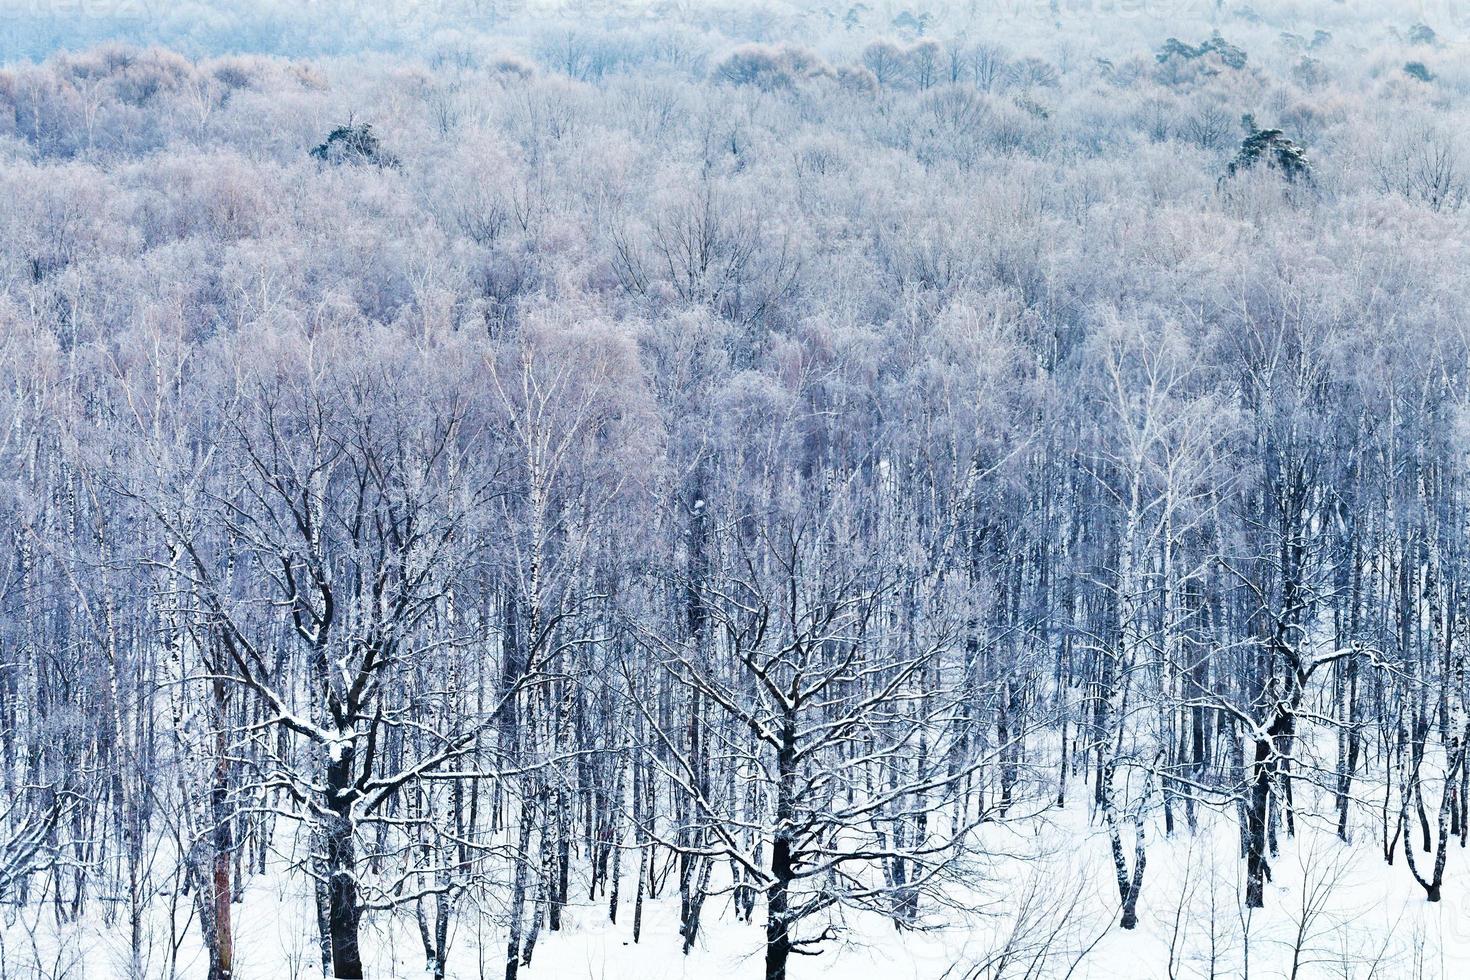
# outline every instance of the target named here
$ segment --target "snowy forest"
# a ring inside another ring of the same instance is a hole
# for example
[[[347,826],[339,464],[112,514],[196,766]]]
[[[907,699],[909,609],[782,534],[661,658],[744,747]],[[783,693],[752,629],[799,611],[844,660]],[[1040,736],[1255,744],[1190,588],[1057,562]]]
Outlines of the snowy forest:
[[[894,0],[180,3],[10,1],[0,16],[0,980],[454,980],[1206,978],[1439,978],[1470,966],[1470,7],[1432,0]]]

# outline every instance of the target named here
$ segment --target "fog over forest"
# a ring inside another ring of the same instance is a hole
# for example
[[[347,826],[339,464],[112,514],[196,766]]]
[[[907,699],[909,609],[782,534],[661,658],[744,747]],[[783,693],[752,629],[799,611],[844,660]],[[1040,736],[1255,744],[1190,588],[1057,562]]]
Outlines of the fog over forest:
[[[986,980],[1088,978],[1448,978],[1470,969],[1470,11],[1460,0],[401,0],[0,0],[0,980],[693,980]]]

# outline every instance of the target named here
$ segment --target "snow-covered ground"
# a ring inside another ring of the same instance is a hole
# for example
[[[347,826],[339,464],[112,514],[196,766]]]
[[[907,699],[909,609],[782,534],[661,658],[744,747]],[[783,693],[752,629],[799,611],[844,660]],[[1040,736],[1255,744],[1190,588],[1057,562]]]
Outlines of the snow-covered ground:
[[[1157,834],[1151,842],[1137,930],[1125,931],[1116,926],[1117,895],[1105,833],[1088,826],[1080,803],[1026,823],[994,828],[985,839],[992,856],[975,866],[971,892],[953,895],[954,909],[931,909],[933,929],[899,932],[881,915],[848,912],[839,922],[842,937],[818,956],[797,958],[792,976],[874,980],[1015,977],[1050,978],[1284,977],[1431,978],[1464,976],[1470,969],[1470,889],[1455,867],[1466,859],[1457,847],[1451,855],[1443,902],[1428,904],[1398,853],[1390,867],[1371,838],[1341,846],[1329,828],[1309,819],[1292,839],[1282,838],[1265,910],[1245,911],[1234,816],[1202,811],[1197,835],[1181,826],[1173,839]],[[632,942],[631,880],[626,880],[618,925],[608,922],[605,900],[590,901],[577,888],[560,932],[542,931],[532,965],[521,976],[576,980],[680,980],[762,976],[761,914],[749,925],[736,921],[728,895],[710,899],[699,941],[687,956],[680,954],[677,895],[647,903],[640,942]],[[253,880],[236,911],[238,979],[250,980],[321,977],[311,907],[302,876],[284,873]],[[22,915],[12,908],[4,918],[3,976],[126,979],[132,972],[127,916],[106,927],[96,915],[57,931],[50,912],[33,909]],[[448,975],[457,978],[502,977],[505,937],[496,911],[465,907],[454,923]],[[384,980],[425,976],[417,923],[407,912],[372,915],[363,929],[371,976]],[[170,969],[166,896],[147,926],[144,977],[204,977],[204,961],[186,899],[179,906],[180,945],[176,968]]]

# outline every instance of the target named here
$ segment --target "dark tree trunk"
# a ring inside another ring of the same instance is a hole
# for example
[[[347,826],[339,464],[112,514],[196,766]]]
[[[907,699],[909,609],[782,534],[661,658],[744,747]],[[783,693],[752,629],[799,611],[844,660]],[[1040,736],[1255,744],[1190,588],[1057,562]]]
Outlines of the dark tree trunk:
[[[227,789],[225,783],[227,772],[223,730],[218,736],[219,743],[214,786],[212,792],[214,827],[211,883],[212,921],[212,947],[210,951],[209,980],[231,980],[233,973],[231,858],[233,847],[230,821],[226,806]]]
[[[785,980],[791,945],[789,914],[789,888],[791,876],[790,842],[782,835],[778,835],[773,846],[772,863],[773,882],[767,890],[768,911],[766,938],[765,980]]]
[[[790,885],[794,877],[791,848],[790,829],[796,814],[792,796],[792,783],[795,777],[795,749],[794,726],[788,723],[777,759],[778,773],[776,816],[776,831],[774,835],[771,865],[772,882],[767,889],[767,914],[765,980],[785,980],[787,965],[792,949],[790,910]]]
[[[329,924],[333,974],[336,980],[363,980],[363,970],[359,946],[360,911],[355,880],[355,848],[349,794],[353,783],[354,755],[349,749],[329,761],[327,768],[328,803],[333,812],[324,829],[329,899]]]
[[[1264,883],[1270,877],[1269,863],[1266,856],[1268,815],[1270,794],[1270,776],[1268,768],[1271,748],[1269,739],[1256,740],[1252,771],[1252,777],[1246,809],[1247,825],[1247,876],[1246,907],[1261,909],[1264,905]]]
[[[524,788],[522,808],[519,819],[518,848],[515,855],[515,867],[513,889],[510,902],[510,917],[505,966],[505,980],[516,980],[520,962],[523,921],[523,910],[527,887],[530,840],[534,816],[531,809],[529,786]]]

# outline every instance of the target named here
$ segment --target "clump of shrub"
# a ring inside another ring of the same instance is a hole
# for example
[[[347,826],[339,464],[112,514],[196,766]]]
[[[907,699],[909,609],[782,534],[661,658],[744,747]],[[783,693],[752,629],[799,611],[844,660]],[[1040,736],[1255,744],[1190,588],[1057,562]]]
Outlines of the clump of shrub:
[[[1434,80],[1434,75],[1423,62],[1416,61],[1406,63],[1403,67],[1403,70],[1406,75],[1421,82],[1428,83]]]
[[[728,84],[739,86],[750,85],[765,91],[788,90],[802,80],[833,76],[832,70],[822,59],[808,50],[790,45],[773,46],[758,44],[746,44],[733,49],[714,66],[713,77]]]
[[[338,165],[347,164],[367,164],[382,167],[395,167],[399,164],[396,157],[384,149],[370,124],[354,124],[350,122],[333,130],[324,142],[310,151],[312,157],[322,162]]]
[[[1168,38],[1156,54],[1155,61],[1169,73],[1168,81],[1181,81],[1188,75],[1215,76],[1227,70],[1239,71],[1245,69],[1248,59],[1245,51],[1224,39],[1220,32],[1215,31],[1208,40],[1198,45],[1191,45],[1174,37]]]
[[[1285,136],[1282,130],[1273,128],[1263,129],[1257,127],[1253,116],[1247,114],[1242,119],[1242,124],[1247,133],[1236,156],[1227,166],[1227,176],[1232,177],[1243,171],[1262,165],[1276,170],[1289,182],[1303,182],[1308,184],[1311,180],[1311,168],[1304,149],[1292,140]]]

